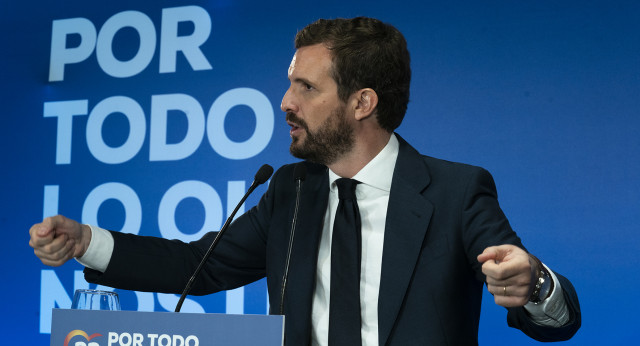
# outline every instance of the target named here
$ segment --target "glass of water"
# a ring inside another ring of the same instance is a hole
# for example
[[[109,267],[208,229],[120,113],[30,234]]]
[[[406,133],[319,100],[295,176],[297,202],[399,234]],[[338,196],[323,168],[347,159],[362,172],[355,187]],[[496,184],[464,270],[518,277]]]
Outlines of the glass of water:
[[[114,292],[88,289],[79,289],[75,291],[71,309],[98,310],[120,310],[120,304],[118,295]]]

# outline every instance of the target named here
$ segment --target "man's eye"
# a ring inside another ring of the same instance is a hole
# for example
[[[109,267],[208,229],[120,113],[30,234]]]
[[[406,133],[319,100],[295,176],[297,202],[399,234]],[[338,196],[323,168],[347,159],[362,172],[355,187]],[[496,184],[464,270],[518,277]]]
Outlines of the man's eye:
[[[305,83],[304,86],[305,89],[308,90],[313,90],[314,88],[310,85]]]

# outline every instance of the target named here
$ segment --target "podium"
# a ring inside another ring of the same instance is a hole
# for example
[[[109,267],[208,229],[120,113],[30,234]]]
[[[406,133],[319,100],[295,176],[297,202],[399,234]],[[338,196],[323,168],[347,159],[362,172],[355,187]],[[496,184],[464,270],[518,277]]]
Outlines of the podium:
[[[126,311],[110,311],[53,309],[50,345],[54,346],[207,346],[212,345],[241,346],[282,346],[284,338],[284,316],[210,314],[202,313],[150,312]]]

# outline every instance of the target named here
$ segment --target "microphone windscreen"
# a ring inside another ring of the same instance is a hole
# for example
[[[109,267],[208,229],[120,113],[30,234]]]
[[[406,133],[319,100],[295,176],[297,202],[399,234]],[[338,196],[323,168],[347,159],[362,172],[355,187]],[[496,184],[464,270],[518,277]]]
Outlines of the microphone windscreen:
[[[264,164],[257,172],[255,176],[254,180],[258,185],[261,184],[265,183],[271,176],[273,172],[273,168],[269,165],[268,164]]]
[[[294,181],[304,181],[306,177],[307,171],[306,165],[304,163],[300,162],[295,165],[293,173]]]

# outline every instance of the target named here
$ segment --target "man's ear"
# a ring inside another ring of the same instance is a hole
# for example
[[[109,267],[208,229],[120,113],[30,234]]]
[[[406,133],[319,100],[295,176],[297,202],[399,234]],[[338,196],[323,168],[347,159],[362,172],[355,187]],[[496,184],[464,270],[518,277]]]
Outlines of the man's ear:
[[[356,120],[362,120],[367,118],[375,113],[377,107],[378,101],[378,97],[376,93],[373,89],[369,88],[365,88],[357,91],[354,96],[357,103],[355,111],[355,116]]]

